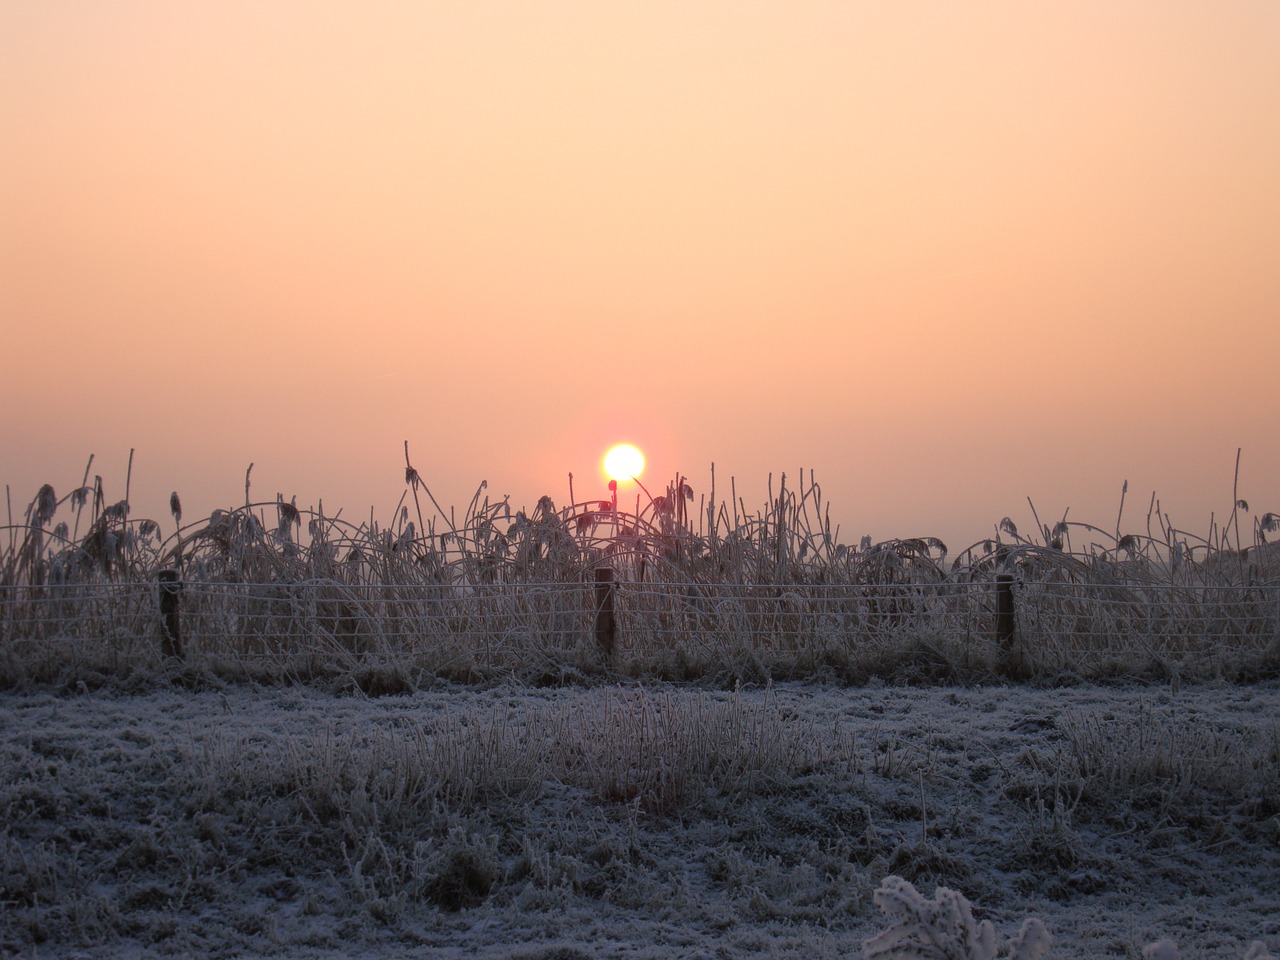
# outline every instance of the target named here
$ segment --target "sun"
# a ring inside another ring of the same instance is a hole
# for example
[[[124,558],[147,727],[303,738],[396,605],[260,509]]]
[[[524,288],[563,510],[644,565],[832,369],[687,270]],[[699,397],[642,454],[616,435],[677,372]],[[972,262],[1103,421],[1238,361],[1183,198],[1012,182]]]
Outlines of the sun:
[[[645,457],[639,448],[631,444],[624,443],[612,446],[605,455],[603,463],[605,473],[612,479],[621,483],[638,478],[645,468]]]

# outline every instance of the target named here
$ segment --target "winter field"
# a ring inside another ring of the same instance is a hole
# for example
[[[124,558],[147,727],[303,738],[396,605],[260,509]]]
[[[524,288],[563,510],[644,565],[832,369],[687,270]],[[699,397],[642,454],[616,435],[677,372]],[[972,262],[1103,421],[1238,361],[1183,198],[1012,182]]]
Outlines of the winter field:
[[[12,956],[549,957],[860,957],[863,942],[889,926],[873,895],[888,876],[903,877],[927,898],[941,885],[962,893],[1003,937],[1034,915],[1052,936],[1051,957],[1137,956],[1147,944],[1169,937],[1188,956],[1243,957],[1253,941],[1280,943],[1280,690],[1275,685],[848,687],[796,684],[722,692],[668,685],[448,687],[376,699],[297,686],[240,685],[194,691],[139,681],[109,690],[7,692],[0,701],[3,817],[0,947]]]
[[[792,683],[732,691],[632,682],[540,689],[518,684],[437,687],[381,699],[305,686],[211,685],[197,691],[138,675],[95,691],[14,690],[0,695],[0,901],[0,952],[17,957],[491,957],[496,958],[859,957],[865,941],[891,926],[874,897],[887,877],[902,877],[930,901],[939,885],[962,893],[1002,940],[1038,917],[1051,935],[1050,957],[1135,956],[1161,938],[1176,941],[1185,957],[1243,957],[1256,940],[1280,953],[1280,687],[1266,684],[863,687]],[[930,953],[913,944],[910,923],[898,956],[980,957],[981,949]],[[944,922],[918,920],[920,944]]]
[[[607,501],[540,502],[529,514],[477,495],[462,516],[440,510],[407,458],[406,496],[391,525],[347,522],[284,500],[244,505],[186,525],[175,492],[172,534],[104,496],[101,477],[61,497],[48,485],[0,533],[0,955],[28,958],[276,957],[297,960],[352,958],[934,958],[952,960],[1172,956],[1262,959],[1280,952],[1280,553],[1266,536],[1280,529],[1280,514],[1252,515],[1243,499],[1199,538],[1172,523],[1153,496],[1144,520],[1104,528],[1067,519],[1022,530],[1005,517],[993,537],[954,554],[932,537],[845,546],[832,531],[817,483],[781,484],[760,512],[676,482],[634,515]]]

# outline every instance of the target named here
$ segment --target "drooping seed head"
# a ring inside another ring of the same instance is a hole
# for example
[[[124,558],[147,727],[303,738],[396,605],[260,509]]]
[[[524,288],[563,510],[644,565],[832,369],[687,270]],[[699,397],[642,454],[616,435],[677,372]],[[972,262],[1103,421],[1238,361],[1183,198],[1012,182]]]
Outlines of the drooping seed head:
[[[57,498],[53,487],[45,483],[38,492],[34,505],[33,523],[40,526],[45,525],[55,514],[57,507]]]
[[[292,498],[290,502],[283,502],[282,495],[278,495],[278,529],[282,535],[295,523],[300,523],[299,512],[296,507],[296,496]]]

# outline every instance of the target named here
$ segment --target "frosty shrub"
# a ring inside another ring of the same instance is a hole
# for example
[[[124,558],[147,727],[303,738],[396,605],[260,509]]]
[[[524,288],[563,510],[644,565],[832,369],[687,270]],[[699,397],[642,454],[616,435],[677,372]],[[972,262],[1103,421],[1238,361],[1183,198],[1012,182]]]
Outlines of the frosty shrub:
[[[1018,933],[1006,943],[998,946],[994,929],[989,921],[975,922],[970,904],[963,895],[947,888],[938,888],[933,900],[926,899],[907,881],[897,876],[888,876],[874,895],[874,902],[891,922],[890,928],[863,942],[864,960],[992,960],[1002,954],[1013,960],[1035,960],[1047,951],[1051,939],[1043,923],[1034,917],[1025,920]]]
[[[1025,919],[1017,934],[999,945],[991,921],[975,922],[970,904],[961,893],[939,886],[932,901],[920,894],[911,883],[898,876],[888,876],[874,895],[874,902],[890,922],[889,928],[863,942],[863,960],[993,960],[1000,955],[1015,960],[1036,960],[1046,954],[1052,938],[1039,918]],[[1143,947],[1143,960],[1180,960],[1179,948],[1172,940],[1163,939]],[[1254,941],[1244,954],[1244,960],[1275,960],[1263,941]]]

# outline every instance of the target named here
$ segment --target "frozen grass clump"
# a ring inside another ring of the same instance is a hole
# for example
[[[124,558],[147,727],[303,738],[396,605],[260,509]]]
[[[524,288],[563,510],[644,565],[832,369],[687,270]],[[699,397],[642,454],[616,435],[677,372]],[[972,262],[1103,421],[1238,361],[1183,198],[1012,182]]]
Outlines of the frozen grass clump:
[[[1036,960],[1048,950],[1051,939],[1043,923],[1035,918],[1026,919],[1016,934],[999,945],[991,921],[976,922],[970,905],[964,896],[948,888],[939,888],[931,901],[918,893],[912,884],[894,875],[884,880],[874,896],[875,904],[891,923],[886,930],[863,943],[863,960],[994,960],[998,956],[1006,956],[1011,960]]]
[[[1048,953],[1052,939],[1044,923],[1038,918],[1026,918],[1017,933],[1001,943],[990,920],[975,921],[970,903],[963,895],[949,888],[939,887],[933,899],[927,899],[910,883],[897,876],[888,876],[874,895],[875,904],[890,922],[889,928],[863,942],[863,960],[995,960],[1000,956],[1012,960],[1037,960]],[[1142,951],[1143,960],[1179,960],[1180,953],[1175,941],[1163,939],[1147,945]],[[1272,960],[1264,941],[1255,941],[1244,951],[1243,960]]]

